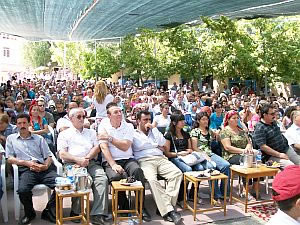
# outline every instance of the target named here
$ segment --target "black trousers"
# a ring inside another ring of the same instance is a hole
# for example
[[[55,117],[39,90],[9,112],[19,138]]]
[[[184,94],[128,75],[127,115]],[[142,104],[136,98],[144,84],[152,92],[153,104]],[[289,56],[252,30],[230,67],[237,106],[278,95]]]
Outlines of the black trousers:
[[[31,216],[34,212],[33,204],[32,199],[32,190],[35,185],[39,184],[43,184],[47,186],[52,189],[56,188],[55,187],[55,178],[59,176],[56,171],[56,167],[52,164],[48,169],[48,170],[41,172],[37,172],[31,171],[28,167],[24,167],[20,166],[19,169],[19,183],[18,192],[21,203],[24,205],[25,216]],[[56,206],[55,197],[55,191],[54,191],[51,196],[46,207],[54,216],[55,214],[55,204]]]
[[[116,163],[121,166],[125,171],[125,173],[121,174],[115,172],[107,162],[103,162],[103,164],[102,165],[105,171],[108,178],[109,184],[113,181],[118,181],[122,179],[126,179],[127,177],[132,176],[137,180],[141,181],[142,185],[145,187],[145,178],[143,172],[138,163],[135,159],[131,158],[127,159],[117,160]],[[127,209],[129,208],[129,204],[125,192],[119,192],[118,196],[119,200],[119,208],[122,209]],[[144,192],[144,198],[145,196],[145,190]]]

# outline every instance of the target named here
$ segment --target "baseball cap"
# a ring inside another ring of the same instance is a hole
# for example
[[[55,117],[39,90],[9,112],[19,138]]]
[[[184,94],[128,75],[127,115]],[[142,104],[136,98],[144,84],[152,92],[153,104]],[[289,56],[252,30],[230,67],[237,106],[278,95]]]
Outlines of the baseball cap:
[[[274,195],[272,196],[275,201],[281,201],[289,199],[294,197],[300,194],[300,181],[299,183],[300,177],[300,166],[298,165],[290,165],[285,168],[282,172],[278,173],[274,179],[272,186],[272,189],[279,195]]]

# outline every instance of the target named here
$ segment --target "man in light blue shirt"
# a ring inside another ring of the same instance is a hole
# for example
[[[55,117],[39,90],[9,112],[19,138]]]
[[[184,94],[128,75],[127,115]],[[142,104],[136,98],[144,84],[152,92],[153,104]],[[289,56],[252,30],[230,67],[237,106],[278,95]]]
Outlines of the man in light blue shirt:
[[[21,203],[24,205],[25,216],[19,221],[19,224],[29,224],[36,216],[32,200],[32,190],[35,185],[39,184],[43,184],[54,190],[55,186],[55,178],[58,177],[55,166],[52,163],[51,153],[46,141],[42,136],[30,133],[28,129],[30,125],[30,117],[26,114],[19,114],[16,119],[17,125],[19,132],[8,136],[6,142],[6,156],[8,163],[18,165],[19,169],[19,183],[18,192]],[[56,222],[55,211],[55,191],[54,191],[46,207],[42,213],[42,219],[44,219],[54,223]]]

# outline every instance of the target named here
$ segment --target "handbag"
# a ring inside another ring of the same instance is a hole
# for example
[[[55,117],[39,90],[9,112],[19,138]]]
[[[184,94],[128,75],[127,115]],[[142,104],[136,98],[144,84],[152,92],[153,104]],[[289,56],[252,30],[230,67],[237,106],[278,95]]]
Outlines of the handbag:
[[[201,154],[203,153],[197,152],[193,152],[185,156],[179,156],[178,158],[182,160],[183,162],[189,166],[193,166],[206,160],[206,158]],[[174,147],[175,152],[178,153],[177,148],[174,141],[173,136],[171,136]]]

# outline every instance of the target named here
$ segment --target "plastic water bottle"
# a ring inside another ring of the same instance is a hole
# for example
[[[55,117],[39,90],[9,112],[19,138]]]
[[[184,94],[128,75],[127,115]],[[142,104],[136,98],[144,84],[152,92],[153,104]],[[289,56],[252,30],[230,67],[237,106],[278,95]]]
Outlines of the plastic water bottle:
[[[74,182],[74,176],[73,169],[72,165],[67,165],[66,170],[67,170],[66,174],[68,179],[69,179],[72,185]]]
[[[256,156],[256,167],[259,167],[261,165],[262,161],[262,154],[261,150],[258,150],[258,152]]]

